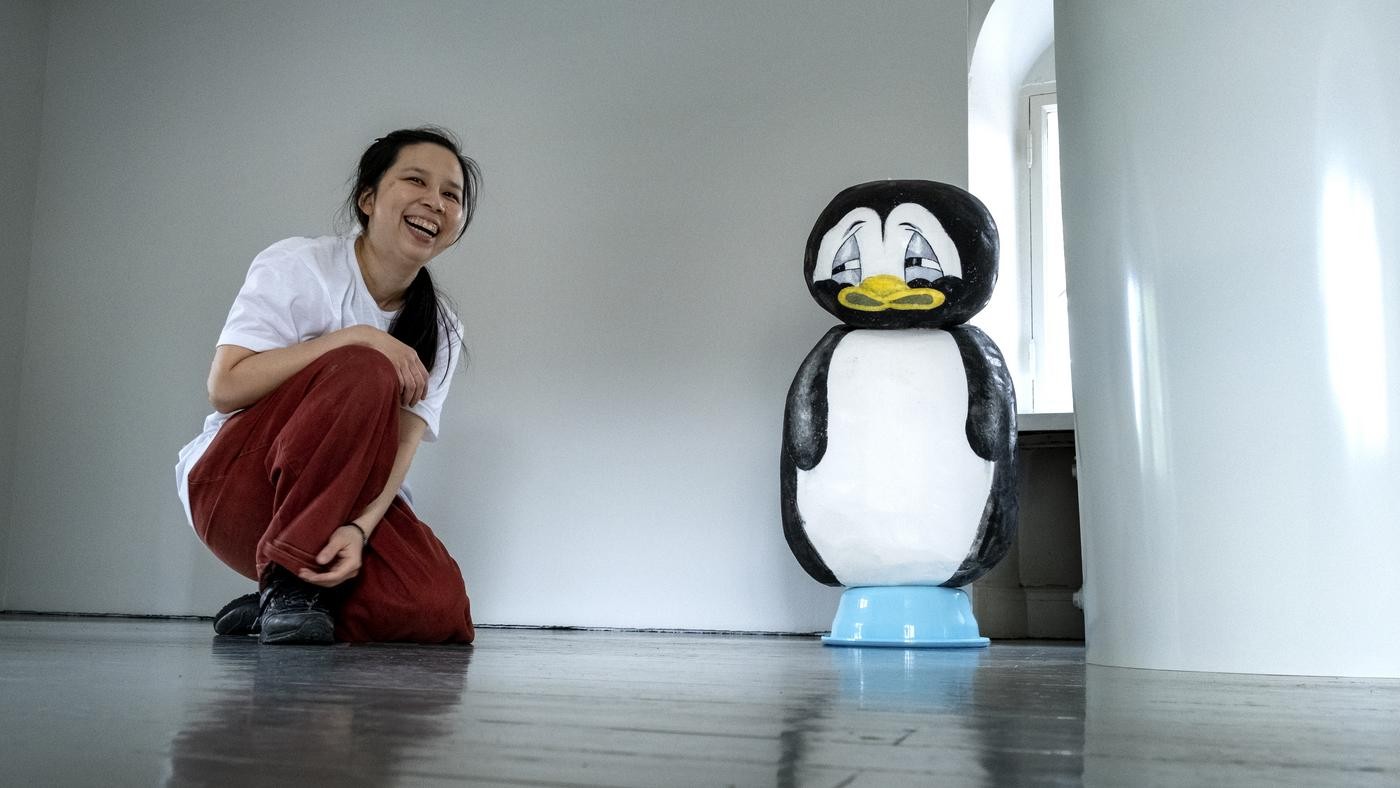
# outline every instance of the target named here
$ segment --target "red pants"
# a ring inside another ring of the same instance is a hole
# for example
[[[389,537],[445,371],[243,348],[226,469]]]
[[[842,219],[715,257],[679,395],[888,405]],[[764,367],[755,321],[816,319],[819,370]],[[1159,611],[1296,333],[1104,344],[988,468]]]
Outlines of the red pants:
[[[392,467],[398,444],[398,380],[391,363],[376,350],[352,346],[328,352],[247,409],[230,417],[189,475],[188,492],[196,532],[217,557],[244,576],[257,581],[271,562],[295,572],[303,568],[324,571],[314,560],[334,530],[353,519],[382,492]],[[348,641],[471,642],[474,637],[469,601],[459,567],[427,525],[421,522],[401,497],[396,497],[366,546],[359,577],[342,584],[346,594],[336,617],[336,637]]]

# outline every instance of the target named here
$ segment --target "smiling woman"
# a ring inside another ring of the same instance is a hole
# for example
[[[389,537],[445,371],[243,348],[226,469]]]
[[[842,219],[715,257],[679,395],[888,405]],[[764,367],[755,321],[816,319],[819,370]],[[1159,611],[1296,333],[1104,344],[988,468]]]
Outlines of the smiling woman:
[[[176,470],[179,493],[194,531],[226,565],[260,584],[260,593],[234,599],[214,617],[218,635],[259,635],[262,643],[327,643],[336,639],[358,641],[471,642],[474,632],[466,590],[457,564],[412,509],[403,483],[420,441],[436,441],[442,407],[461,352],[461,324],[437,292],[426,265],[460,238],[473,217],[480,184],[479,169],[445,130],[428,127],[394,132],[377,140],[362,154],[347,204],[361,231],[348,236],[287,239],[255,257],[220,335],[207,382],[213,407],[202,433],[181,450]]]

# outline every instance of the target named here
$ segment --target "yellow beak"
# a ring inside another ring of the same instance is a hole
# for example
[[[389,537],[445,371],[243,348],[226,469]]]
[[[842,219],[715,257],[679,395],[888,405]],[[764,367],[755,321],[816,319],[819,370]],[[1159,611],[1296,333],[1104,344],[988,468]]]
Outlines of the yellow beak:
[[[947,298],[943,293],[931,288],[909,288],[901,278],[890,275],[878,275],[864,280],[857,286],[848,286],[838,293],[838,302],[848,308],[861,311],[910,310],[930,310],[941,306]]]

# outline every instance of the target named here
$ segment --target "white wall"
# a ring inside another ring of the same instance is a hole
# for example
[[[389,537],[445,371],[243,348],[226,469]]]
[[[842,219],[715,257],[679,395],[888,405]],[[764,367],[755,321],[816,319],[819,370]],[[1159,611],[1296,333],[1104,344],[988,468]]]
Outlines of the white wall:
[[[448,402],[442,441],[421,453],[414,473],[421,512],[460,560],[481,623],[812,630],[827,626],[837,596],[800,571],[780,536],[777,466],[784,397],[794,370],[833,320],[808,299],[800,271],[805,238],[819,210],[842,186],[879,177],[922,177],[966,183],[966,0],[852,6],[842,3],[188,3],[182,1],[55,5],[50,44],[18,446],[20,457],[9,563],[11,609],[208,614],[247,585],[206,554],[186,525],[173,492],[172,461],[207,411],[202,384],[216,334],[252,255],[280,237],[326,232],[357,153],[384,130],[431,120],[458,130],[487,173],[482,212],[464,242],[435,265],[443,286],[459,300],[474,360]]]
[[[9,550],[10,506],[15,470],[15,444],[19,421],[14,405],[19,397],[26,297],[30,266],[31,240],[40,140],[47,13],[48,4],[39,0],[16,0],[0,4],[0,119],[0,212],[0,284],[4,307],[0,307],[0,611],[6,608],[6,581]]]
[[[1056,78],[1054,45],[1053,41],[1045,49],[1033,65],[1028,70],[1023,80],[1023,87],[1029,88],[1055,82]]]

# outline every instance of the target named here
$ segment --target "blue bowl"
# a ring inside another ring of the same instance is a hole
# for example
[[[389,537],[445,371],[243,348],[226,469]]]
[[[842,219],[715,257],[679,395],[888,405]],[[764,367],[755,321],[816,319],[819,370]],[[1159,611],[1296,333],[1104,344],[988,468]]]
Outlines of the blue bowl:
[[[822,637],[824,645],[909,648],[975,648],[989,645],[989,639],[981,636],[967,593],[960,589],[937,586],[872,586],[850,588],[842,595],[830,634]]]

